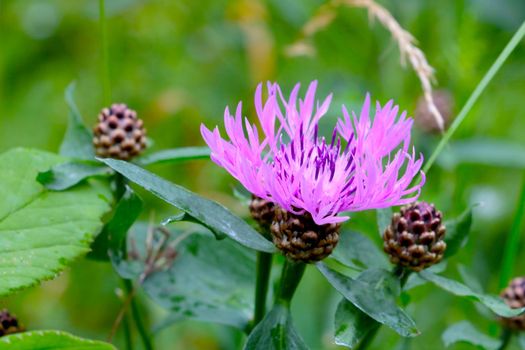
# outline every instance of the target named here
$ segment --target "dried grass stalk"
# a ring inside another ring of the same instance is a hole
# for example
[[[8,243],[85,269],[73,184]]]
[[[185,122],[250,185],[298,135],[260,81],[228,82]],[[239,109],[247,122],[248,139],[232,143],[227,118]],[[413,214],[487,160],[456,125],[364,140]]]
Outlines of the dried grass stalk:
[[[399,47],[401,58],[401,65],[405,65],[407,58],[420,80],[429,112],[433,115],[440,129],[444,131],[444,120],[437,108],[434,102],[432,94],[432,82],[435,82],[434,70],[429,64],[423,52],[417,47],[415,38],[401,26],[387,9],[378,4],[373,0],[333,0],[320,8],[316,15],[309,20],[303,28],[301,39],[287,48],[286,53],[291,56],[304,55],[312,55],[316,52],[306,40],[332,23],[336,16],[336,10],[339,6],[358,7],[367,9],[370,19],[372,20],[376,19],[389,31]]]

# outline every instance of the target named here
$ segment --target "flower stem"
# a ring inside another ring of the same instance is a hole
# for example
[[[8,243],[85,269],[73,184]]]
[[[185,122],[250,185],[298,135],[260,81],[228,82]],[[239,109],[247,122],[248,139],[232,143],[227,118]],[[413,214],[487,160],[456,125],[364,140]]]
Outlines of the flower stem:
[[[291,301],[304,273],[306,266],[304,262],[293,261],[286,259],[282,271],[280,284],[277,295],[275,300],[276,304],[280,304],[288,308],[290,307]]]
[[[109,55],[107,35],[107,27],[105,13],[105,0],[99,0],[99,12],[100,34],[101,53],[102,62],[101,69],[103,92],[103,100],[105,105],[111,104],[111,90],[109,74]]]
[[[135,293],[132,281],[128,280],[124,280],[124,286],[125,284],[127,294],[131,296],[130,300],[130,304],[131,312],[134,322],[141,338],[145,349],[148,350],[152,350],[153,346],[152,341],[143,323],[138,306],[134,297],[133,297]]]
[[[513,332],[507,328],[503,328],[503,331],[500,338],[501,342],[501,344],[498,350],[505,350],[510,343],[513,335]]]
[[[507,239],[504,252],[499,285],[500,289],[506,287],[513,274],[514,269],[519,251],[520,236],[523,219],[525,215],[525,175],[524,175],[521,192],[516,211],[512,225],[510,234]]]
[[[463,107],[446,132],[430,157],[424,166],[423,170],[426,174],[449,140],[461,124],[487,86],[525,35],[525,20],[497,58],[493,64],[472,93]],[[420,178],[416,181],[419,182]]]
[[[133,350],[133,340],[132,342],[130,323],[129,315],[125,314],[122,322],[124,335],[125,345],[127,350]]]
[[[273,254],[269,253],[261,252],[257,252],[257,274],[256,281],[255,300],[255,304],[254,317],[252,327],[254,327],[263,319],[266,312],[266,302],[269,283],[270,276],[271,272]]]

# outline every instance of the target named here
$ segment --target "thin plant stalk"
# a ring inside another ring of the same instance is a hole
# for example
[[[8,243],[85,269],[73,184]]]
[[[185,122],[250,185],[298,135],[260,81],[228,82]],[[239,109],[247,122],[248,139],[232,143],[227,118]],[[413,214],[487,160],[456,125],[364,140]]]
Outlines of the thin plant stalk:
[[[128,314],[126,314],[122,322],[123,326],[124,338],[125,346],[126,350],[133,350],[133,343],[132,339],[131,334],[130,318]]]
[[[510,329],[504,328],[502,334],[500,338],[501,342],[500,347],[499,346],[498,350],[505,350],[511,342],[513,336],[513,332]]]
[[[105,0],[99,0],[99,17],[100,33],[101,55],[101,73],[103,92],[103,101],[105,105],[109,105],[111,102],[111,90],[109,72],[109,50],[108,46],[107,25],[105,13]]]
[[[269,253],[261,252],[257,252],[257,275],[256,279],[255,300],[255,304],[254,317],[252,327],[254,327],[264,318],[266,311],[266,304],[269,282],[271,271],[273,254]]]
[[[135,293],[132,282],[129,280],[124,280],[124,286],[125,284],[127,294],[130,296],[130,303],[131,313],[136,327],[143,343],[145,349],[150,350],[154,349],[152,341],[143,323],[139,308],[134,297]]]
[[[290,307],[291,301],[300,282],[304,273],[306,267],[305,263],[297,261],[293,261],[286,259],[282,271],[280,284],[278,290],[275,301],[276,304],[282,305],[288,308]]]
[[[454,120],[429,158],[424,166],[423,171],[427,173],[452,136],[464,120],[482,93],[510,55],[523,38],[525,35],[525,20],[508,43],[470,96],[458,115]]]
[[[507,286],[508,282],[512,278],[519,251],[521,227],[523,223],[523,219],[525,215],[525,176],[524,174],[521,192],[516,211],[509,236],[506,243],[501,270],[499,287],[502,289]]]

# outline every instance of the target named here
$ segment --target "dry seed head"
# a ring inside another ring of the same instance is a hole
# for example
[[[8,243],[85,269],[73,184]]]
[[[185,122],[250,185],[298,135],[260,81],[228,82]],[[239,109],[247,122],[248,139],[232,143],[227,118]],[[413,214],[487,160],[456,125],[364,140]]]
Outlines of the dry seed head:
[[[502,291],[501,296],[507,305],[513,309],[525,307],[525,277],[519,277],[512,280],[507,288]],[[525,331],[525,314],[514,317],[506,318],[500,317],[500,322],[506,327],[514,330]]]
[[[442,131],[439,126],[434,115],[430,111],[428,107],[428,103],[424,96],[421,96],[418,100],[414,115],[415,123],[425,132],[433,134],[441,134]],[[435,106],[443,118],[445,129],[451,121],[454,107],[454,100],[452,94],[446,90],[437,90],[432,92],[432,95]]]
[[[16,316],[10,314],[7,309],[0,310],[0,337],[11,334],[16,333],[22,332],[25,330],[23,326],[20,325],[16,317]]]
[[[418,202],[401,208],[400,212],[393,215],[391,223],[387,228],[383,236],[385,252],[389,255],[390,261],[394,264],[408,268],[414,271],[420,271],[433,265],[438,263],[442,260],[446,247],[444,240],[445,232],[445,227],[442,223],[442,215],[440,211],[436,210],[433,204],[429,204],[425,202]]]
[[[124,104],[114,104],[109,108],[104,108],[99,115],[97,125],[93,128],[94,135],[93,142],[97,156],[105,158],[114,158],[124,160],[129,160],[138,155],[146,148],[146,131],[143,125],[143,121],[137,117],[136,111],[130,109]]]
[[[336,224],[316,225],[310,214],[297,215],[290,213],[279,207],[275,207],[275,213],[274,220],[271,226],[272,237],[275,245],[287,258],[297,261],[301,261],[307,263],[319,261],[330,255],[335,248],[339,240],[339,234],[340,224]]]

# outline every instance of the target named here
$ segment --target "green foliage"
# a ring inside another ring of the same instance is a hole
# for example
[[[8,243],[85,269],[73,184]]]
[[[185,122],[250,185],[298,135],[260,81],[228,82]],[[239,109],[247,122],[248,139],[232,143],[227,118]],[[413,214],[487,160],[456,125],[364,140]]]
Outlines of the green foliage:
[[[476,329],[472,324],[466,321],[462,321],[451,326],[442,334],[442,339],[446,347],[448,347],[454,344],[459,342],[463,342],[468,343],[480,347],[485,350],[498,350],[501,342],[497,339],[490,337]]]
[[[40,281],[53,278],[76,258],[86,253],[93,238],[102,225],[101,218],[109,209],[110,193],[106,183],[97,183],[85,184],[65,192],[51,192],[46,190],[35,180],[38,173],[62,162],[62,158],[52,154],[34,150],[16,149],[0,155],[0,163],[5,168],[0,174],[0,192],[2,196],[0,203],[0,267],[2,271],[2,278],[0,282],[0,295],[5,295],[36,284]]]
[[[248,337],[244,350],[308,350],[308,348],[297,332],[293,324],[290,312],[288,308],[277,303],[273,308],[259,324],[254,329]]]
[[[130,187],[126,186],[125,191],[115,208],[112,218],[105,225],[101,232],[97,237],[92,246],[92,251],[89,256],[96,259],[107,260],[109,253],[116,257],[125,256],[126,241],[127,233],[139,216],[143,208],[143,204],[141,199]]]
[[[445,253],[445,258],[449,258],[457,253],[465,244],[468,238],[472,224],[472,208],[468,208],[458,217],[452,220],[445,222],[446,231],[445,240],[447,247]]]
[[[386,229],[390,224],[393,213],[393,209],[389,207],[390,208],[377,209],[376,212],[376,217],[379,234],[381,236],[383,235]]]
[[[363,339],[379,328],[380,324],[357,308],[355,305],[344,298],[338,305],[335,316],[335,343],[352,349],[363,341]]]
[[[197,195],[182,187],[165,180],[133,164],[122,161],[111,159],[103,159],[102,161],[131,181],[137,184],[158,197],[185,212],[206,227],[210,228],[214,232],[218,232],[227,236],[245,246],[254,249],[267,252],[273,252],[275,249],[272,243],[263,238],[263,236],[253,229],[245,222],[233,214],[227,209],[218,203],[208,200]]]
[[[459,282],[432,273],[428,271],[423,271],[419,273],[420,277],[430,282],[448,292],[458,296],[464,297],[468,299],[480,302],[499,316],[508,317],[513,317],[525,312],[525,308],[519,309],[512,309],[504,303],[504,302],[499,296],[478,293],[473,291],[465,285]]]
[[[54,166],[49,170],[39,173],[37,177],[37,181],[44,185],[48,189],[58,191],[65,190],[76,185],[85,180],[94,177],[106,177],[110,175],[111,171],[107,167],[91,163],[76,161],[74,162],[63,163]]]
[[[64,332],[58,331],[44,330],[46,331],[36,331],[20,333],[2,337],[0,339],[0,350],[8,349],[25,350],[47,350],[51,349],[72,350],[117,350],[114,346],[105,342],[83,339]]]
[[[397,305],[396,300],[400,292],[400,284],[398,279],[389,272],[381,269],[370,269],[363,272],[355,279],[343,275],[329,268],[324,263],[318,263],[317,266],[319,270],[336,290],[340,292],[344,297],[363,312],[378,322],[386,325],[394,330],[399,334],[405,337],[410,337],[417,336],[419,332],[413,320]]]
[[[137,163],[143,166],[149,165],[160,164],[165,164],[176,163],[184,161],[202,159],[209,159],[210,155],[210,151],[208,147],[184,147],[180,148],[164,150],[142,156],[137,159]]]
[[[358,270],[375,267],[388,269],[390,266],[385,254],[379,250],[375,244],[366,235],[350,230],[343,230],[340,235],[340,240],[334,252],[330,257],[351,268]]]
[[[75,88],[75,83],[73,82],[68,87],[65,92],[65,99],[70,110],[68,127],[60,148],[60,154],[72,158],[79,159],[92,160],[95,155],[92,140],[93,136],[89,129],[83,124],[82,118],[74,100],[73,96]]]
[[[185,319],[191,319],[229,325],[245,330],[253,315],[253,287],[255,280],[255,253],[230,240],[217,241],[209,234],[196,233],[184,238],[184,235],[194,231],[184,231],[171,236],[167,245],[175,248],[176,258],[172,265],[145,278],[142,287],[150,298],[169,311],[167,319],[163,321],[163,326]],[[127,260],[114,260],[121,275],[125,278],[140,278],[147,268],[146,254],[158,243],[158,236],[148,240],[147,228],[142,225],[137,225],[132,230],[128,242],[133,244],[141,257],[139,261]]]

